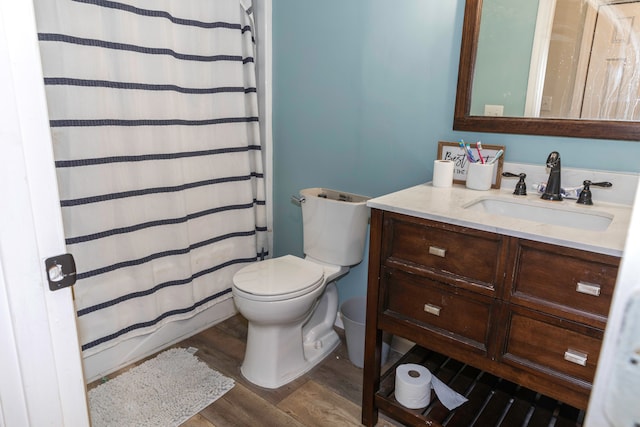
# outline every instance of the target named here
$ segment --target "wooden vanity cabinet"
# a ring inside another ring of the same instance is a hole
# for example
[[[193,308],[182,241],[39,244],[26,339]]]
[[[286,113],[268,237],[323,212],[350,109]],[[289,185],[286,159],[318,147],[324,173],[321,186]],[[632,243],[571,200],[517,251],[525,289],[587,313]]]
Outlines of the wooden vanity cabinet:
[[[413,410],[410,418],[403,418],[402,408],[387,390],[384,397],[380,393],[380,352],[383,331],[411,340],[419,346],[533,390],[578,408],[586,409],[617,273],[619,258],[557,246],[380,210],[372,208],[363,395],[363,425],[375,425],[379,408],[404,422],[419,417]]]

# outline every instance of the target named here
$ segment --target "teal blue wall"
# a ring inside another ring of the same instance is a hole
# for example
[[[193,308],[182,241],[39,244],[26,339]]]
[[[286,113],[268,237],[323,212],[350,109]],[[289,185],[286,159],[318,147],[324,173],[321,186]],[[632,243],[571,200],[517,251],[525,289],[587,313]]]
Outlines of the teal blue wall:
[[[504,116],[524,116],[532,48],[539,2],[530,0],[493,0],[483,2],[477,57],[474,73],[474,80],[471,109],[471,115],[484,115],[484,104],[504,105]]]
[[[452,131],[464,0],[274,0],[273,5],[273,45],[274,233],[274,255],[288,254],[302,255],[301,209],[290,202],[290,196],[307,187],[326,187],[374,197],[431,180],[438,140],[456,141],[461,138],[506,146],[505,161],[543,164],[550,151],[560,150],[564,166],[623,171],[640,172],[640,142],[632,142],[498,134],[479,134]],[[341,300],[366,293],[366,260],[338,283]]]

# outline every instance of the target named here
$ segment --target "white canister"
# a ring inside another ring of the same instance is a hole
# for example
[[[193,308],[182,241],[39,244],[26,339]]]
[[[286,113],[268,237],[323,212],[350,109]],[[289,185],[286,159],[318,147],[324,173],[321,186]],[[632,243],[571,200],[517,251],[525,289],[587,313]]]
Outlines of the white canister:
[[[476,162],[477,163],[470,163],[468,167],[466,181],[466,187],[475,190],[488,190],[491,188],[494,177],[495,162],[493,164]]]

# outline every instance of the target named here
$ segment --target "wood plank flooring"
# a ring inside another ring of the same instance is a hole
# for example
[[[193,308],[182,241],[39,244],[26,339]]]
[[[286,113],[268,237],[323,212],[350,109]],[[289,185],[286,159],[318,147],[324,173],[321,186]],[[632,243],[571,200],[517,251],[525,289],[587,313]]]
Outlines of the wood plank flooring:
[[[241,376],[240,367],[246,346],[247,322],[242,316],[236,315],[221,323],[178,343],[174,347],[197,348],[196,356],[214,369],[236,381],[234,388],[183,424],[183,427],[228,427],[232,426],[299,427],[303,426],[320,427],[361,426],[362,369],[357,368],[349,361],[343,333],[338,329],[342,344],[319,365],[298,379],[276,390],[261,388],[250,383]],[[383,377],[377,399],[379,404],[409,425],[443,425],[461,427],[474,426],[581,427],[584,412],[571,407],[431,351],[416,347],[404,356],[392,351],[383,372],[388,371]],[[435,397],[425,409],[406,411],[394,399],[394,367],[395,363],[421,363],[451,387],[469,398],[469,402],[454,411],[448,411]],[[399,427],[403,424],[380,413],[377,427]],[[145,360],[142,360],[107,377],[112,378]],[[88,385],[89,389],[99,384],[102,380]]]
[[[194,347],[198,349],[196,356],[214,369],[236,380],[235,387],[182,425],[186,427],[262,426],[267,427],[308,426],[319,427],[360,426],[362,382],[362,371],[349,361],[343,335],[341,345],[318,366],[300,378],[276,390],[265,389],[251,384],[241,376],[240,367],[244,354],[247,330],[246,320],[239,314],[227,320],[177,344],[173,347]],[[381,415],[377,427],[400,427],[399,423],[390,421]],[[392,364],[401,356],[391,351],[388,364]],[[112,378],[126,370],[144,361],[144,360],[108,376]],[[95,387],[101,381],[95,381],[88,388]]]

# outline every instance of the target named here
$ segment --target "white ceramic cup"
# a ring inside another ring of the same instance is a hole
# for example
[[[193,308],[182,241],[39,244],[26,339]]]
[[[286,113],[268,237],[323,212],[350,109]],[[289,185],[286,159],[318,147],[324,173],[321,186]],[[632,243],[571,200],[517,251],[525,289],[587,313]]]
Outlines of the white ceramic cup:
[[[477,162],[475,163],[470,163],[468,167],[466,181],[466,187],[475,190],[488,190],[491,188],[494,174],[495,163],[491,164]]]

